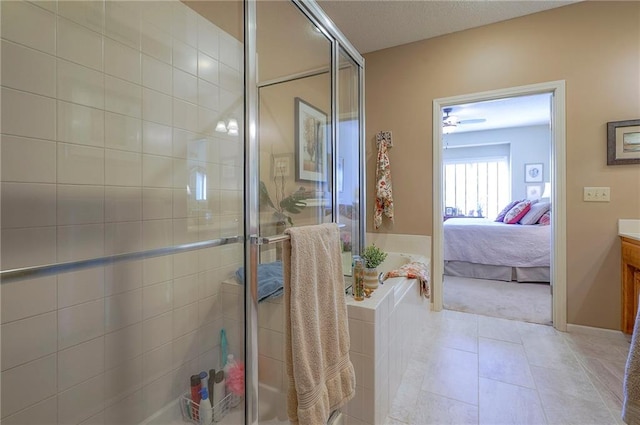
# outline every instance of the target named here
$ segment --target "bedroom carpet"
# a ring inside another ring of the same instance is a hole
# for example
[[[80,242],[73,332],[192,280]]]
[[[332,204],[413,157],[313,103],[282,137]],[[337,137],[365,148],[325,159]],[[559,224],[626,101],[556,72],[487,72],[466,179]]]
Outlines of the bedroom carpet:
[[[539,283],[521,283],[448,276],[444,276],[444,305],[446,309],[482,315],[542,324],[551,324],[551,298],[549,284]]]

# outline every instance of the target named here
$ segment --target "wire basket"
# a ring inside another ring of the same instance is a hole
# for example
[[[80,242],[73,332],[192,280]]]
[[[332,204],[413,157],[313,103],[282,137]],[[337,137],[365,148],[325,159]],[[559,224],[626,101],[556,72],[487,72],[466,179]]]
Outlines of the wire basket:
[[[218,422],[233,408],[239,405],[242,401],[243,397],[229,392],[220,402],[213,406],[212,418],[213,422]],[[181,396],[180,405],[182,416],[184,420],[197,424],[202,424],[199,420],[199,404],[190,399],[190,393],[186,393]]]

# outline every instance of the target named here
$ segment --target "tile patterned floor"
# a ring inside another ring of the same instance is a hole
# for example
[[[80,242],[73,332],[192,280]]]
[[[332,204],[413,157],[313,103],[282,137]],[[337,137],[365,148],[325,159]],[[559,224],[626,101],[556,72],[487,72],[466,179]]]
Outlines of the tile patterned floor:
[[[561,333],[549,326],[526,323],[446,310],[438,313],[430,313],[417,348],[412,357],[386,421],[386,425],[473,424],[480,425],[517,424],[600,425],[623,424],[620,418],[622,402],[622,380],[630,340],[621,334],[609,337],[595,336],[582,333]]]

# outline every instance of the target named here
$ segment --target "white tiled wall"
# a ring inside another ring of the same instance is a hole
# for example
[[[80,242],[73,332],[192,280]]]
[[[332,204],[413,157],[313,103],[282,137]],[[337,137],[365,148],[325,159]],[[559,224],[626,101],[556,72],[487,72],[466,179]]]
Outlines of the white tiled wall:
[[[350,349],[350,357],[356,373],[356,395],[343,409],[347,424],[364,425],[384,424],[392,402],[395,396],[415,343],[414,331],[424,319],[424,309],[428,307],[428,302],[419,295],[418,284],[416,280],[407,281],[402,278],[395,278],[374,292],[372,298],[360,303],[349,299],[347,304],[348,308],[349,328],[351,344]],[[396,292],[389,285],[403,285],[392,281],[402,281],[406,286],[403,291]]]
[[[1,1],[1,237],[2,270],[144,250],[242,233],[242,138],[214,132],[218,119],[242,119],[242,44],[178,1],[115,2],[93,1]],[[1,285],[1,310],[1,419],[3,424],[125,424],[141,422],[188,388],[190,374],[218,367],[220,328],[227,327],[232,350],[242,350],[240,312],[226,311],[233,321],[223,320],[224,299],[241,306],[237,294],[224,294],[219,283],[230,276],[242,262],[242,247],[238,244],[181,254],[112,265]],[[194,170],[207,173],[207,200],[196,201],[190,176]]]

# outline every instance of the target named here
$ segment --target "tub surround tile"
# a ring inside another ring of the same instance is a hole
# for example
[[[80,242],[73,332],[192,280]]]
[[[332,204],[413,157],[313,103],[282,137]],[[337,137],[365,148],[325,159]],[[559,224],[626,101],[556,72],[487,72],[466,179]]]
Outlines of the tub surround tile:
[[[52,354],[3,372],[1,384],[2,388],[2,410],[3,424],[5,417],[20,411],[26,407],[39,402],[55,395],[57,390],[56,368],[57,364],[57,354]],[[38,382],[38,385],[33,385],[34,382]]]
[[[58,394],[58,423],[78,423],[90,417],[104,409],[104,375],[102,374]]]
[[[105,112],[102,110],[77,104],[61,101],[57,101],[57,141],[94,146],[104,146],[105,136]]]
[[[103,71],[103,60],[102,39],[101,35],[62,17],[58,17],[56,34],[57,52],[58,56],[67,60],[99,71]]]
[[[1,135],[1,176],[3,182],[15,181],[16,182],[21,182],[56,183],[56,146],[55,142],[18,137],[6,135]]]
[[[2,345],[1,343],[2,357],[1,366],[3,371],[56,352],[56,312],[50,312],[43,314],[3,324],[1,328]]]
[[[58,310],[57,315],[57,323],[58,329],[57,333],[58,341],[58,350],[70,347],[79,343],[93,339],[104,334],[104,322],[105,318],[104,299],[97,300]]]
[[[58,391],[63,391],[90,378],[101,374],[104,370],[104,360],[105,350],[104,337],[97,338],[61,351],[58,354]]]
[[[55,58],[51,56],[12,42],[2,40],[1,46],[2,52],[2,85],[8,87],[18,90],[29,92],[49,97],[55,97],[56,83],[56,77],[55,70],[56,65]]]
[[[14,282],[3,283],[1,289],[1,307],[0,309],[1,317],[0,323],[6,323],[52,311],[56,309],[56,276],[45,277]]]
[[[16,43],[36,49],[49,54],[55,54],[55,47],[56,19],[54,14],[47,11],[27,2],[3,2],[1,15],[2,37]]]
[[[3,123],[2,130],[4,134],[40,139],[54,140],[56,133],[56,102],[54,99],[8,88],[2,87],[1,91],[2,101],[2,113]]]
[[[103,267],[94,268],[61,274],[57,276],[57,292],[58,308],[64,308],[90,301],[97,300],[103,298],[105,293],[105,276]]]
[[[51,425],[57,425],[57,398],[54,396],[34,404],[23,410],[10,416],[3,418],[2,423],[8,425],[23,425],[28,424]]]
[[[58,99],[91,107],[100,109],[104,109],[105,103],[105,97],[104,92],[105,86],[104,82],[105,78],[104,74],[99,71],[74,63],[61,59],[57,59],[57,95]]]

